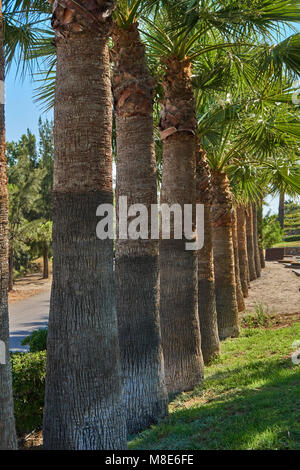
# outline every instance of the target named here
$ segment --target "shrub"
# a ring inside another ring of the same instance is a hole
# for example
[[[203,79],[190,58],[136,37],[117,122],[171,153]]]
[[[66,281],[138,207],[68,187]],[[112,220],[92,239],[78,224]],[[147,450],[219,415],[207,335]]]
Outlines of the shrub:
[[[263,223],[263,247],[266,248],[272,248],[274,245],[283,241],[284,232],[281,228],[280,224],[276,215],[271,217],[270,213],[264,218]]]
[[[32,353],[46,350],[48,329],[39,329],[30,334],[30,335],[23,340],[21,344],[24,345],[29,345],[30,351]]]
[[[46,351],[35,353],[15,353],[11,354],[11,358],[13,381],[13,389],[16,423],[17,433],[21,435],[42,427],[45,385],[46,359]]]

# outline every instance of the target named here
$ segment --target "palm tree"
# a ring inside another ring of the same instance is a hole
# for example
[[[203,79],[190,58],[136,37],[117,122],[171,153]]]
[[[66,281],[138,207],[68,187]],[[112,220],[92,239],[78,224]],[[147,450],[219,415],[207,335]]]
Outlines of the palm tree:
[[[19,2],[14,3],[9,1],[1,1],[0,22],[0,80],[1,84],[0,117],[0,131],[1,135],[0,156],[0,263],[1,281],[0,304],[0,347],[1,351],[0,374],[0,450],[10,450],[17,449],[17,439],[15,425],[13,405],[12,381],[9,354],[9,330],[8,307],[8,295],[7,297],[9,279],[8,264],[8,203],[7,180],[6,170],[7,166],[5,154],[5,128],[4,105],[4,91],[5,63],[8,70],[14,59],[19,66],[23,64],[22,70],[24,73],[26,66],[23,59],[29,55],[33,41],[43,29],[39,27],[39,33],[35,27],[35,22],[30,22],[28,17],[21,12],[17,13],[14,7],[19,8]]]
[[[253,233],[254,235],[253,213],[253,208],[252,203],[249,203],[246,210],[246,221],[247,243],[247,247],[249,267],[250,279],[251,282],[257,279],[257,274],[255,262],[255,253],[254,238]]]
[[[238,238],[237,219],[237,211],[234,207],[232,214],[233,219],[232,223],[233,241],[234,252],[235,270],[236,290],[236,294],[238,307],[238,311],[241,312],[245,311],[245,307],[244,296],[242,286],[240,269],[239,250]]]
[[[157,241],[151,239],[151,230],[148,226],[148,240],[116,240],[116,295],[123,382],[123,399],[126,411],[128,434],[134,434],[146,428],[167,414],[167,393],[165,384],[159,313],[159,246]],[[145,47],[141,40],[137,20],[148,3],[140,0],[127,1],[119,3],[116,11],[112,38],[114,45],[112,52],[114,65],[113,86],[116,120],[117,166],[117,206],[120,197],[127,196],[128,207],[134,204],[144,204],[150,215],[151,205],[157,204],[156,162],[153,133],[153,104],[155,80],[151,76],[146,61]]]
[[[261,277],[261,269],[260,253],[259,249],[258,230],[258,216],[257,201],[252,202],[253,222],[253,234],[254,252],[255,266],[257,278]]]
[[[262,127],[260,114],[254,114],[255,120],[249,113],[251,108],[255,113],[255,106],[258,99],[261,103],[267,102],[274,113],[274,98],[278,99],[284,103],[289,99],[288,95],[281,95],[277,88],[272,91],[272,85],[266,86],[266,77],[256,83],[251,80],[253,72],[251,64],[246,61],[243,65],[245,80],[245,84],[240,80],[238,92],[236,97],[220,86],[218,80],[222,73],[216,74],[215,79],[223,94],[215,92],[215,104],[211,96],[199,101],[199,122],[198,131],[204,147],[208,153],[208,159],[212,169],[213,176],[214,200],[213,215],[215,250],[216,294],[220,337],[222,337],[220,322],[231,322],[231,328],[237,328],[237,316],[235,274],[238,275],[237,256],[236,251],[236,263],[233,262],[233,252],[231,219],[232,201],[231,191],[235,189],[236,183],[245,191],[245,182],[252,193],[253,180],[249,179],[247,158],[243,157],[247,149],[251,149],[251,153],[257,149],[260,139],[258,135],[254,140],[253,135],[258,132],[256,126]],[[239,216],[242,228],[240,242],[241,264],[246,258],[245,235],[243,217],[243,213],[239,210]],[[244,291],[247,296],[248,284],[248,269],[244,266],[239,270],[242,274]],[[262,141],[261,152],[266,147],[269,153],[272,147],[268,141],[268,128]],[[278,126],[276,132],[279,144],[285,147],[284,138],[279,135],[282,133]],[[239,288],[240,308],[244,308],[241,293]],[[257,60],[253,55],[253,49],[249,54],[255,64]],[[195,80],[196,84],[203,80],[200,75]],[[253,237],[253,227],[251,222],[249,233]],[[231,188],[227,178],[226,173],[230,175]],[[223,285],[227,291],[227,295],[221,291]],[[240,52],[242,58],[244,57],[243,48]],[[256,273],[253,258],[253,271]],[[249,244],[249,255],[251,256],[251,248]],[[244,121],[244,128],[239,124]],[[226,57],[223,62],[226,66]],[[250,135],[252,139],[249,146]],[[225,320],[221,320],[224,314]],[[201,63],[200,72],[203,67]]]
[[[282,191],[280,191],[279,200],[279,204],[278,219],[280,223],[281,228],[284,229],[285,213],[285,193],[282,189]]]
[[[244,205],[240,204],[237,208],[237,227],[238,249],[240,274],[241,283],[244,296],[246,299],[249,295],[250,279],[249,266],[247,246],[246,223],[246,213]]]
[[[160,12],[155,24],[151,23],[151,35],[147,34],[153,53],[157,53],[161,63],[163,92],[160,128],[163,145],[163,167],[160,202],[170,207],[177,203],[183,211],[185,204],[195,205],[196,189],[196,129],[197,123],[195,102],[191,76],[192,61],[189,57],[188,36],[172,29],[179,16],[186,19],[186,5],[182,2],[176,6],[174,2],[163,2]],[[203,359],[201,349],[200,330],[198,312],[197,252],[185,250],[185,237],[181,240],[172,240],[160,239],[160,260],[161,290],[160,315],[165,366],[166,383],[169,394],[191,390],[203,380]]]
[[[110,69],[108,44],[115,2],[109,1],[94,3],[83,1],[79,3],[69,2],[67,7],[55,2],[53,6],[52,25],[54,29],[57,54],[54,136],[55,145],[53,201],[53,281],[51,297],[48,340],[44,426],[44,445],[46,449],[70,449],[77,450],[110,449],[124,449],[126,445],[126,430],[121,395],[121,373],[117,321],[114,297],[113,240],[98,240],[96,236],[96,210],[100,204],[113,204],[111,138],[112,131]]]
[[[206,154],[200,147],[197,153],[196,164],[196,203],[204,205],[204,246],[198,253],[198,305],[201,335],[201,345],[203,357],[205,364],[209,364],[212,359],[219,355],[220,351],[220,347],[217,318],[215,290],[215,283],[214,264],[212,234],[211,213],[212,193],[211,176],[209,166],[206,159]]]
[[[265,269],[266,265],[264,249],[263,244],[263,214],[264,198],[264,194],[261,194],[260,200],[258,204],[258,238],[259,248],[261,267],[263,269]]]
[[[288,152],[273,152],[272,158],[265,162],[265,190],[269,192],[272,196],[279,195],[281,201],[283,194],[287,194],[292,197],[298,196],[300,191],[300,178],[299,157],[297,143],[299,140],[299,125],[295,119],[293,122],[290,122],[288,129],[292,134],[294,138],[294,149],[292,149]],[[262,225],[263,207],[263,197],[260,202],[260,207],[258,211],[260,219],[259,227],[261,232]],[[260,240],[262,243],[262,233],[260,233]],[[283,218],[283,227],[284,225],[284,216]],[[283,210],[284,208],[284,202],[283,204]]]
[[[213,193],[212,218],[213,226],[213,237],[214,257],[216,280],[215,284],[219,331],[220,339],[225,339],[228,337],[237,337],[239,333],[238,322],[238,308],[236,290],[236,279],[234,253],[232,222],[232,217],[233,203],[229,180],[227,174],[218,168],[216,168],[212,171]]]
[[[272,195],[275,196],[275,195],[279,196],[279,212],[278,219],[282,228],[284,228],[285,212],[285,197],[287,196],[294,197],[298,194],[296,189],[289,183],[289,173],[291,172],[293,176],[296,176],[297,170],[297,165],[295,168],[295,156],[292,154],[288,156],[285,155],[277,158],[276,165],[271,173],[272,179],[270,190]]]
[[[0,83],[1,87],[0,106],[0,132],[1,136],[0,153],[0,270],[1,274],[0,283],[1,288],[0,293],[0,349],[1,353],[0,358],[0,450],[12,450],[17,448],[17,440],[16,435],[13,405],[12,382],[9,354],[9,329],[8,306],[8,198],[7,185],[5,147],[5,128],[4,105],[4,79],[5,75],[3,47],[3,29],[2,6],[1,0],[0,23]]]

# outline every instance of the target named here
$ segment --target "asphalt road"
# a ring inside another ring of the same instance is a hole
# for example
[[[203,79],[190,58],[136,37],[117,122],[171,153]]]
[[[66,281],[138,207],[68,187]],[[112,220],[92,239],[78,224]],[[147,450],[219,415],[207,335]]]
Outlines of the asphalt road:
[[[10,350],[14,352],[19,351],[27,352],[29,347],[21,345],[22,340],[27,337],[32,331],[47,327],[48,321],[50,298],[50,290],[24,300],[12,303],[9,306],[10,332]]]

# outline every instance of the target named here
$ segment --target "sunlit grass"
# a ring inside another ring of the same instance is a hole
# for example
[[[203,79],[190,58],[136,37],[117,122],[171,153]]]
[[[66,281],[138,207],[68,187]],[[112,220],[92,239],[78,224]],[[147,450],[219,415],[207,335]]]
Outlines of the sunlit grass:
[[[293,242],[282,242],[278,244],[274,245],[274,248],[281,247],[279,248],[288,247],[296,247],[300,246],[300,241],[295,241]]]
[[[206,378],[204,384],[192,393],[182,394],[170,403],[170,416],[157,425],[132,439],[129,445],[131,449],[168,449],[172,450],[213,449],[300,449],[300,366],[292,364],[293,343],[300,338],[300,323],[296,323],[288,328],[269,330],[252,329],[242,330],[241,337],[236,340],[228,340],[222,344],[222,356],[212,365],[206,368]]]

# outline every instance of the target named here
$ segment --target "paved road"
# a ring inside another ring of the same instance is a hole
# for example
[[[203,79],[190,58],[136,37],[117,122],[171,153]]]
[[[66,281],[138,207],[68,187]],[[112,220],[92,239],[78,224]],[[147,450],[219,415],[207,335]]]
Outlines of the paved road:
[[[9,305],[10,331],[10,350],[15,352],[18,351],[28,351],[28,347],[21,345],[22,340],[26,337],[33,331],[47,326],[48,322],[50,295],[50,290],[21,301],[15,302]]]

